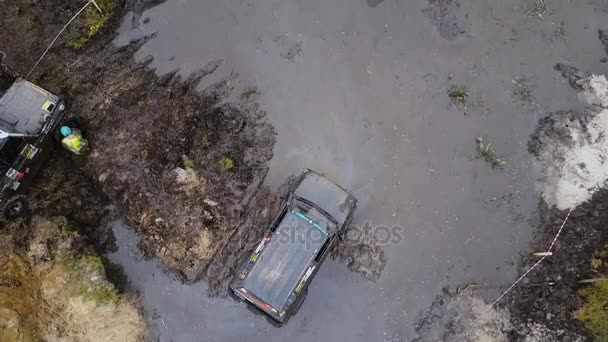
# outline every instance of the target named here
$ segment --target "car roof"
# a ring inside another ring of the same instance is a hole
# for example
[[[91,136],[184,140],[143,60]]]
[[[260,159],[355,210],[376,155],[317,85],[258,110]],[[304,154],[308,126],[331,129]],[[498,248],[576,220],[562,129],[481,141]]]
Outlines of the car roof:
[[[288,211],[277,228],[270,241],[262,251],[253,267],[244,280],[243,287],[258,298],[279,311],[284,308],[290,296],[293,292],[320,249],[328,238],[327,232],[323,232],[323,227],[307,219],[303,214],[293,211]]]
[[[30,82],[23,79],[17,79],[11,86],[0,98],[0,130],[10,133],[20,133],[39,134],[45,123],[44,118],[50,112],[46,110],[50,104],[55,105],[59,102],[59,97],[54,95]]]

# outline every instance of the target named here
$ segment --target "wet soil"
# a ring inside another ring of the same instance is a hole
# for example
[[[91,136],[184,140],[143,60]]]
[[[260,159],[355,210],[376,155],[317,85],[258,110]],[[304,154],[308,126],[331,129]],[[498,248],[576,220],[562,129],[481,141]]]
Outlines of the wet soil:
[[[589,200],[572,207],[572,212],[563,229],[563,233],[556,242],[552,256],[546,259],[536,272],[532,273],[523,281],[523,285],[515,289],[509,296],[510,300],[505,306],[511,311],[513,327],[512,340],[523,340],[530,331],[531,322],[544,325],[551,331],[557,332],[556,338],[562,341],[575,341],[581,337],[585,340],[593,340],[592,336],[585,328],[581,322],[574,318],[574,313],[585,303],[578,291],[585,285],[579,281],[598,277],[598,270],[592,265],[592,260],[604,262],[596,253],[603,249],[608,239],[608,216],[606,209],[608,202],[608,191],[605,187],[605,176],[601,169],[595,170],[590,163],[580,163],[577,173],[582,181],[577,186],[589,192]],[[606,88],[594,89],[592,80],[594,76],[575,67],[559,64],[554,67],[559,71],[586,104],[586,108],[582,112],[572,111],[552,113],[540,121],[536,131],[531,137],[528,147],[531,154],[551,159],[556,168],[565,169],[569,159],[559,148],[576,148],[576,146],[591,146],[599,141],[603,145],[605,127],[598,125],[592,127],[593,119],[602,115],[606,103],[598,100],[597,93],[603,93],[598,98],[605,98]],[[541,201],[538,209],[540,221],[537,226],[536,237],[532,245],[533,251],[545,251],[551,244],[562,222],[567,215],[567,211]],[[527,269],[538,260],[537,256],[524,256],[521,269]],[[593,186],[584,179],[599,176],[603,179],[601,186]],[[562,183],[570,181],[566,173],[558,177]],[[604,154],[600,153],[595,159],[604,160]],[[577,154],[584,154],[583,150]]]
[[[468,14],[465,9],[463,4],[458,0],[429,0],[429,6],[422,11],[436,27],[441,37],[448,40],[454,40],[466,33],[466,22],[468,18]]]
[[[255,205],[262,202],[265,208],[276,208],[280,202],[277,196],[262,186],[267,170],[265,165],[272,155],[274,131],[264,120],[264,112],[251,103],[230,103],[226,101],[234,79],[230,76],[217,80],[216,71],[224,62],[215,58],[185,79],[176,70],[159,79],[149,67],[155,65],[153,59],[144,56],[138,64],[132,61],[133,54],[150,36],[121,48],[112,47],[113,29],[118,23],[118,14],[85,49],[76,52],[65,48],[65,40],[54,48],[43,65],[35,74],[35,80],[43,86],[66,97],[92,145],[89,156],[82,159],[64,157],[58,167],[66,170],[57,175],[52,172],[45,177],[66,183],[65,187],[76,190],[65,199],[78,201],[80,196],[105,194],[108,202],[93,200],[92,204],[113,203],[126,217],[129,224],[143,234],[142,246],[147,255],[156,255],[183,279],[193,281],[209,275],[210,294],[225,294],[226,284],[239,257],[239,247],[246,251],[261,233],[257,223],[266,221],[274,215]],[[36,3],[11,2],[0,15],[0,28],[7,33],[0,36],[0,50],[9,50],[9,60],[22,75],[26,73],[44,47],[40,38],[47,42],[81,3],[50,1],[40,7]],[[386,281],[387,300],[400,306],[361,302],[379,313],[370,318],[366,309],[359,307],[360,316],[373,322],[360,325],[374,328],[378,334],[388,325],[404,331],[405,312],[397,294],[410,295],[414,287],[427,287],[435,282],[403,282],[413,274],[393,265],[394,277]],[[467,213],[478,216],[479,212],[464,206],[455,211],[441,205],[442,199],[425,196],[432,184],[423,182],[418,189],[412,182],[408,191],[417,196],[408,204],[386,204],[386,217],[397,217],[400,205],[407,214],[426,210],[439,217],[438,209],[445,209],[446,230],[452,229],[452,218],[460,225],[477,226]],[[466,12],[457,1],[431,1],[425,12],[444,39],[453,40],[466,32]],[[424,228],[419,231],[411,230],[409,242],[430,241],[427,247],[454,245],[461,248],[480,239],[467,231],[462,241],[432,239],[435,227],[443,234],[443,223],[429,223],[428,217],[404,215],[411,221],[407,224]],[[448,188],[447,193],[456,193],[464,181],[458,178],[456,191],[432,177],[437,170],[451,170],[455,151],[451,149],[440,157],[448,161],[408,159],[403,163],[423,166],[421,170],[395,167]],[[281,58],[292,65],[305,56],[298,38],[289,37],[286,43],[277,38]],[[409,132],[399,125],[386,124],[394,134],[394,141],[426,141],[414,131],[416,124],[433,125],[409,116],[412,127]],[[481,127],[468,130],[462,125],[464,148],[456,152],[464,165],[475,162],[468,151],[469,142]],[[416,81],[432,83],[432,87],[443,88],[448,77],[440,73],[419,76]],[[120,15],[133,8],[136,19],[151,2],[128,1],[121,6]],[[385,258],[380,256],[352,264],[354,269],[376,265],[382,270]],[[494,192],[505,192],[503,184],[488,176],[478,183],[499,185],[478,195],[484,197]],[[427,140],[427,144],[412,144],[426,154],[435,155],[442,145]],[[440,255],[438,263],[467,270],[470,266]],[[436,255],[420,253],[420,258],[402,258],[412,265],[422,265]],[[97,223],[101,219],[66,208],[75,219]],[[472,105],[482,119],[488,114],[483,100],[480,96]],[[202,77],[210,84],[202,95],[194,91]],[[333,310],[344,310],[342,304],[349,300],[336,294]],[[309,298],[308,304],[323,307],[326,297]],[[467,167],[457,171],[463,174],[472,173],[476,184],[479,170]],[[424,267],[413,275],[436,274],[438,269]],[[73,179],[72,172],[80,168],[88,180]],[[381,128],[385,123],[365,120],[365,127]],[[492,246],[471,256],[476,261],[480,255],[495,252]],[[341,337],[351,331],[360,331],[350,326],[334,334]],[[498,45],[513,44],[513,40],[500,36]],[[539,95],[548,103],[554,100],[554,93]],[[233,168],[223,167],[222,158],[232,159]],[[503,241],[489,229],[487,240]],[[362,72],[371,76],[376,70],[365,65]],[[316,310],[314,316],[319,324],[324,310]],[[506,132],[508,139],[528,134]],[[452,122],[456,116],[450,113],[441,122]],[[402,87],[399,75],[388,76]],[[480,226],[495,226],[495,217]],[[508,116],[501,126],[511,124],[514,117]],[[338,259],[349,261],[350,257],[338,254]],[[525,164],[522,158],[513,158],[515,163]],[[331,114],[339,121],[349,122],[338,115]],[[308,329],[313,335],[320,324]],[[424,240],[417,240],[418,234],[426,234]],[[502,72],[505,80],[514,75]],[[378,256],[382,249],[371,248]],[[496,260],[490,260],[491,268],[495,268]],[[334,287],[326,286],[322,291],[331,291]],[[298,327],[306,328],[305,318]],[[417,304],[410,300],[408,310]],[[486,66],[481,66],[482,74],[487,72]],[[245,230],[250,223],[257,227]],[[290,330],[281,330],[290,337]]]
[[[75,51],[65,47],[65,38],[61,39],[34,74],[33,80],[42,86],[65,97],[69,103],[71,114],[92,144],[88,156],[81,158],[72,158],[67,167],[62,163],[66,157],[55,159],[41,179],[33,196],[35,210],[50,211],[64,210],[76,219],[88,221],[89,226],[100,226],[99,220],[89,217],[88,211],[103,207],[93,198],[104,197],[122,212],[130,223],[144,234],[143,246],[149,254],[158,256],[190,282],[200,279],[217,250],[232,234],[249,202],[260,186],[268,169],[264,164],[271,156],[274,137],[273,129],[262,121],[264,113],[252,105],[245,108],[237,104],[220,103],[228,86],[226,82],[220,82],[202,96],[194,91],[202,77],[214,71],[214,65],[202,69],[184,81],[173,72],[161,79],[145,67],[150,61],[139,64],[130,61],[138,43],[119,49],[112,47],[112,30],[121,14],[116,12],[102,34],[90,41],[83,51]],[[32,59],[19,60],[12,56],[32,56],[46,40],[37,38],[56,31],[40,12],[64,13],[56,18],[59,22],[73,12],[75,2],[41,8],[13,3],[4,14],[19,13],[18,20],[2,21],[6,25],[0,46],[9,51],[8,62],[14,62],[18,71],[32,64]],[[49,181],[69,190],[55,199],[59,205],[37,200],[58,189],[47,185]],[[13,39],[26,22],[33,22],[32,34],[17,41]],[[80,173],[87,174],[88,180],[73,175]],[[230,167],[223,166],[221,160],[229,160]],[[153,3],[137,4],[142,9]],[[133,4],[124,3],[130,9],[136,8]]]
[[[607,56],[608,56],[608,32],[600,29],[599,31],[598,29],[598,37],[603,46]]]
[[[65,46],[71,35],[60,38],[30,79],[67,99],[70,112],[66,120],[79,127],[92,144],[85,157],[68,156],[64,151],[57,151],[30,192],[34,211],[54,215],[59,213],[78,223],[103,250],[112,247],[112,236],[104,224],[118,212],[143,235],[142,246],[147,255],[157,256],[184,281],[195,282],[208,275],[211,295],[227,295],[227,285],[238,262],[253,246],[274,216],[280,203],[278,196],[262,186],[268,169],[266,162],[272,157],[275,135],[273,128],[264,120],[265,114],[255,103],[244,99],[230,102],[226,101],[231,92],[230,77],[217,81],[200,93],[196,91],[200,81],[215,72],[223,60],[211,61],[184,80],[175,70],[159,77],[148,67],[153,60],[149,57],[138,63],[132,60],[134,52],[150,37],[144,37],[122,47],[111,44],[120,17],[127,9],[137,15],[156,1],[125,1],[98,34],[83,49],[75,50]],[[42,7],[17,2],[8,5],[5,17],[18,13],[18,19],[2,21],[4,33],[0,39],[0,48],[8,51],[7,62],[23,75],[47,40],[78,8],[78,2],[61,3],[54,7],[49,3]],[[372,254],[382,253],[380,247],[367,250],[344,250],[340,259],[376,258]],[[32,33],[19,38],[19,32],[26,23]],[[381,268],[371,265],[375,270],[368,272],[371,278],[379,276]],[[77,19],[74,27],[82,27],[83,23]],[[49,22],[50,12],[58,15]]]

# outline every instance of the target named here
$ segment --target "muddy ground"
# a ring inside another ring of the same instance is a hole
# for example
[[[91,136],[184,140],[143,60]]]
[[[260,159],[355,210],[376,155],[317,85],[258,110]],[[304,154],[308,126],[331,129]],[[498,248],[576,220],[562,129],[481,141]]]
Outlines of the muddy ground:
[[[201,79],[211,74],[222,64],[222,60],[211,61],[184,80],[174,71],[159,78],[147,67],[153,59],[135,63],[132,58],[134,52],[146,41],[146,37],[121,48],[112,46],[113,32],[123,11],[132,10],[138,13],[155,2],[127,2],[115,7],[103,29],[83,47],[69,48],[85,24],[75,20],[74,28],[59,40],[30,78],[42,86],[65,97],[69,104],[68,120],[80,127],[91,142],[89,154],[82,158],[59,156],[47,167],[34,192],[45,194],[58,192],[57,203],[37,201],[37,194],[33,195],[34,209],[46,212],[61,210],[88,227],[100,227],[100,219],[89,217],[89,211],[111,203],[124,215],[128,223],[143,234],[142,246],[148,255],[157,256],[187,282],[199,281],[209,272],[211,294],[226,294],[226,285],[242,253],[252,247],[276,212],[280,196],[262,187],[275,139],[274,129],[264,120],[265,113],[246,97],[237,102],[225,101],[230,92],[230,78],[215,83],[201,94],[195,91]],[[25,74],[48,39],[78,9],[79,1],[47,3],[41,6],[25,1],[4,4],[0,48],[7,51],[7,61],[18,73]],[[374,271],[367,272],[365,262],[355,264],[353,260],[383,253],[378,247],[365,249],[351,246],[337,256],[373,278],[378,276],[384,262],[373,262]],[[90,229],[102,246],[112,237]]]
[[[242,252],[252,247],[281,201],[277,193],[263,186],[273,152],[293,158],[273,169],[278,175],[289,173],[304,160],[314,164],[324,164],[324,155],[340,154],[340,164],[355,164],[341,148],[349,144],[335,143],[337,151],[310,153],[308,144],[293,154],[286,143],[276,147],[274,129],[266,120],[264,111],[247,96],[229,100],[238,75],[217,76],[218,70],[225,70],[227,62],[217,57],[191,64],[191,77],[170,68],[159,78],[150,67],[172,65],[143,55],[134,63],[133,56],[147,41],[153,42],[153,34],[144,35],[137,41],[119,49],[111,44],[121,16],[132,9],[134,14],[126,25],[150,22],[140,14],[155,2],[129,1],[120,4],[100,32],[78,50],[66,47],[72,36],[61,38],[31,79],[68,99],[73,116],[93,145],[88,156],[74,159],[59,151],[33,192],[34,209],[51,215],[62,214],[79,223],[100,248],[112,248],[112,235],[97,230],[114,215],[111,209],[98,210],[112,204],[143,237],[141,244],[148,256],[157,256],[184,280],[192,282],[208,276],[210,294],[226,294],[226,285]],[[434,183],[447,188],[442,196],[457,202],[461,184],[491,187],[472,197],[504,211],[505,227],[523,226],[525,208],[519,208],[518,182],[496,203],[496,193],[505,191],[496,173],[488,174],[468,164],[482,164],[463,149],[444,149],[444,145],[415,127],[431,127],[434,122],[421,119],[422,113],[407,114],[411,128],[387,122],[356,116],[364,127],[383,133],[386,125],[392,146],[418,141],[415,154],[438,155],[420,164],[414,157],[397,158],[399,150],[387,152],[394,168],[432,181],[408,185],[407,192],[415,196],[409,204],[382,201],[384,217],[408,217],[408,226],[419,225],[422,231],[408,230],[410,249],[415,250],[413,235],[426,234],[426,250],[443,247],[468,249],[469,241],[476,243],[483,232],[469,231],[463,239],[438,247],[432,239],[435,227],[444,236],[453,226],[495,226],[495,217],[478,221],[465,215],[484,213],[465,207],[431,213],[443,199],[425,196]],[[46,44],[82,3],[76,1],[58,2],[4,1],[0,21],[0,50],[7,50],[9,63],[24,76]],[[435,26],[441,39],[455,42],[453,47],[459,51],[463,39],[472,39],[475,31],[467,14],[473,10],[459,1],[431,1],[416,13]],[[392,269],[394,276],[385,282],[387,290],[375,288],[368,293],[382,292],[383,300],[401,304],[398,294],[428,285],[397,266],[404,260],[419,269],[417,276],[439,272],[423,268],[436,255],[423,253],[416,258],[395,259]],[[338,248],[332,255],[368,277],[377,279],[386,262],[383,249],[373,244]],[[291,35],[255,42],[266,52],[275,50],[286,65],[296,65],[307,56],[301,38]],[[604,194],[598,192],[587,209],[576,208],[571,223],[589,224],[592,236],[581,234],[579,247],[586,248],[581,257],[587,257],[595,247],[586,239],[598,235],[602,214],[595,220],[584,214],[599,211]],[[407,312],[400,307],[374,303],[375,320],[387,339],[394,338],[386,330],[402,331]],[[568,298],[569,310],[581,303],[571,279],[562,288],[554,286],[526,288],[522,296],[529,299],[554,290],[557,298]],[[559,313],[558,301],[530,303],[534,310],[514,306],[513,325],[527,324],[528,316],[542,321],[541,312]],[[407,70],[416,74],[416,81],[438,89],[431,97],[442,96],[454,76]],[[364,152],[377,142],[345,116],[322,113],[339,122],[351,124],[364,140],[351,139],[344,131],[337,134]],[[461,138],[469,143],[480,128],[468,129],[471,123],[462,123],[462,110],[440,119],[466,132]],[[491,112],[481,95],[473,95],[466,118],[487,119]],[[563,212],[541,206],[541,230],[549,232],[563,216]],[[429,89],[417,90],[397,75],[390,75],[389,94],[403,99],[403,91],[393,94],[393,84],[423,98]],[[378,183],[395,190],[389,199],[405,196],[398,174],[382,174]],[[507,38],[501,30],[509,26],[497,19],[496,46],[515,44],[521,39],[515,27]],[[367,84],[383,71],[364,58],[357,61]],[[563,326],[572,335],[589,336],[575,320],[555,320],[555,327]],[[383,160],[372,153],[359,169],[365,179]],[[535,102],[564,104],[571,98],[555,99],[550,90],[541,90]],[[542,44],[558,44],[563,37],[547,23]],[[374,48],[398,36],[386,23],[380,38],[374,38]],[[346,46],[357,33],[338,26],[338,46]],[[465,273],[471,267],[441,256],[437,262]],[[472,173],[470,184],[449,171],[456,158],[464,174]],[[367,182],[357,185],[366,202],[377,200]],[[504,140],[527,139],[526,129],[505,134]],[[310,98],[283,96],[283,100],[305,107]],[[430,55],[422,49],[405,59],[420,62]],[[510,160],[525,171],[525,155]],[[370,8],[382,9],[387,3],[368,1]],[[315,132],[317,127],[304,125],[316,120],[307,119],[299,125]],[[318,308],[324,306],[319,297],[308,301]],[[573,257],[569,261],[582,267],[585,260]],[[369,311],[361,310],[357,317],[370,319]],[[319,96],[318,106],[334,103]],[[512,105],[513,98],[500,95],[501,101]],[[486,266],[503,273],[491,259]],[[286,104],[280,101],[274,111],[282,112]],[[498,120],[504,128],[513,119]],[[443,179],[435,175],[437,170],[447,172]],[[483,65],[472,74],[488,72]],[[444,112],[443,104],[429,111]],[[285,13],[292,13],[294,8],[286,4]],[[578,272],[568,268],[567,278]],[[429,215],[415,215],[425,210],[429,207]],[[511,92],[511,84],[507,82],[505,94]],[[487,239],[499,240],[491,231]],[[292,337],[287,329],[282,331],[284,337]],[[197,87],[206,89],[201,95],[195,91]],[[485,255],[483,249],[471,258]],[[285,132],[293,128],[283,122]],[[598,33],[605,47],[605,35]],[[328,41],[321,31],[319,40]],[[538,238],[543,244],[549,235]],[[537,76],[546,82],[553,78]],[[284,68],[279,62],[271,67]],[[320,142],[329,141],[320,134]],[[594,6],[605,9],[599,1]],[[507,177],[519,178],[517,172]],[[493,252],[491,244],[485,254]],[[486,59],[494,52],[488,49]]]
[[[520,266],[521,274],[531,268],[541,258],[531,253],[548,251],[554,241],[550,256],[526,277],[494,308],[480,300],[477,291],[487,286],[476,284],[454,288],[445,288],[417,325],[419,340],[512,341],[603,341],[607,337],[605,328],[591,325],[580,318],[579,311],[589,303],[581,291],[593,284],[605,281],[607,256],[606,245],[608,238],[606,207],[608,203],[608,191],[605,187],[606,175],[605,133],[608,126],[604,123],[608,106],[608,82],[603,75],[594,75],[570,65],[556,64],[554,69],[566,79],[583,103],[585,109],[556,111],[541,119],[528,144],[528,150],[535,157],[542,174],[543,195],[539,202],[539,221],[536,225],[536,237],[531,246],[531,252],[523,255]],[[594,321],[601,321],[601,313],[595,312]],[[563,222],[563,233],[554,240]]]

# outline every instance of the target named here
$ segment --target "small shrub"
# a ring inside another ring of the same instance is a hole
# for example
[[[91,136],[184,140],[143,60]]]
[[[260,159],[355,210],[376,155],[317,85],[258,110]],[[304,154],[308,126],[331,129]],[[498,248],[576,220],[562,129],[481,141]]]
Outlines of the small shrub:
[[[234,161],[230,158],[225,156],[220,159],[220,165],[223,171],[229,171],[233,169],[235,165],[234,166]]]
[[[90,4],[86,9],[84,13],[84,24],[81,24],[80,29],[76,29],[71,35],[71,39],[67,43],[68,46],[76,50],[81,49],[87,44],[89,40],[99,32],[107,22],[113,13],[118,4],[118,0],[98,0],[96,1],[103,13],[100,13],[94,4]]]
[[[195,162],[191,159],[185,156],[183,158],[183,164],[185,169],[194,169],[195,165]]]
[[[257,87],[253,86],[249,86],[244,88],[240,95],[241,100],[246,101],[247,101],[254,96],[258,94],[259,94]]]
[[[531,0],[528,4],[528,15],[538,18],[540,20],[544,20],[544,15],[548,10],[548,8],[545,2],[545,0]]]
[[[507,163],[502,159],[498,158],[495,149],[489,144],[484,143],[482,135],[476,139],[477,145],[477,151],[480,158],[489,164],[495,169],[504,169],[507,167]]]
[[[457,104],[455,105],[462,106],[466,111],[466,102],[469,95],[467,88],[464,86],[460,86],[454,85],[449,88],[448,92],[448,96],[450,97],[452,103]]]
[[[88,255],[77,257],[70,256],[66,254],[64,257],[64,263],[70,271],[75,272],[84,271],[105,272],[105,270],[103,262],[99,256]]]
[[[532,103],[534,98],[533,99],[532,91],[529,84],[528,80],[524,78],[520,79],[511,81],[514,83],[513,95],[514,99],[518,101],[523,107],[526,107]]]
[[[608,301],[608,282],[604,281],[600,281],[584,288],[579,292],[586,300],[585,305],[575,312],[575,317],[583,323],[595,336],[595,341],[600,342],[608,342],[608,311],[606,308]]]
[[[84,297],[93,301],[99,306],[117,303],[120,298],[120,294],[114,286],[110,284],[101,284],[103,285],[93,286],[89,291],[85,292]]]
[[[91,255],[86,255],[79,257],[72,257],[66,256],[64,263],[65,267],[70,275],[70,290],[74,295],[79,296],[92,301],[99,306],[111,304],[115,304],[120,298],[120,294],[114,285],[105,280],[105,268],[103,262],[99,256]],[[100,277],[104,279],[100,281]]]

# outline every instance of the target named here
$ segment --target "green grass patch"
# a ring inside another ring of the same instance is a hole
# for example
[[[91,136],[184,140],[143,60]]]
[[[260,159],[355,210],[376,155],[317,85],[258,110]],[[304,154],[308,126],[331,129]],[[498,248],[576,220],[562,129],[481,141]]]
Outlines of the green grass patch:
[[[42,237],[43,237],[47,240],[55,241],[60,240],[64,240],[70,237],[76,237],[80,235],[77,229],[69,224],[67,219],[64,217],[58,217],[44,225],[40,233]]]
[[[70,47],[77,50],[86,46],[90,39],[96,35],[105,25],[114,12],[114,11],[118,4],[118,0],[95,0],[102,12],[101,14],[93,3],[89,5],[81,16],[85,15],[83,20],[76,19],[79,21],[73,25],[77,26],[71,33],[70,38],[67,44]]]
[[[84,255],[86,256],[74,257],[67,257],[64,261],[64,263],[69,270],[75,272],[98,272],[105,273],[105,268],[103,262],[99,256],[91,255]]]
[[[528,79],[522,78],[521,79],[513,80],[512,81],[514,85],[513,92],[512,94],[514,99],[518,102],[524,107],[526,107],[533,103],[534,98],[532,92]]]
[[[491,144],[488,144],[483,141],[483,137],[480,136],[476,139],[478,156],[483,160],[489,164],[490,164],[492,168],[497,169],[503,169],[507,168],[508,164],[502,159],[498,157],[496,151]]]
[[[453,103],[457,105],[462,106],[466,109],[466,102],[469,95],[468,91],[466,87],[467,86],[458,85],[454,85],[450,87],[448,91],[448,95]]]
[[[590,330],[595,336],[595,342],[608,342],[608,309],[606,308],[608,304],[608,282],[604,281],[600,281],[582,289],[579,293],[586,299],[585,305],[575,312],[575,317],[584,324],[586,328]]]
[[[109,284],[104,284],[100,285],[91,287],[88,291],[84,292],[84,297],[95,302],[99,306],[107,305],[111,304],[115,304],[119,301],[120,297],[120,293],[113,285]]]
[[[116,289],[114,285],[105,280],[105,267],[102,260],[99,256],[91,255],[84,255],[86,256],[74,257],[65,256],[63,263],[70,276],[70,289],[73,294],[77,296],[81,296],[92,301],[99,306],[117,303],[120,298],[120,292]]]
[[[235,165],[234,160],[229,157],[225,156],[220,159],[220,165],[223,171],[229,171],[233,169],[234,169]]]

